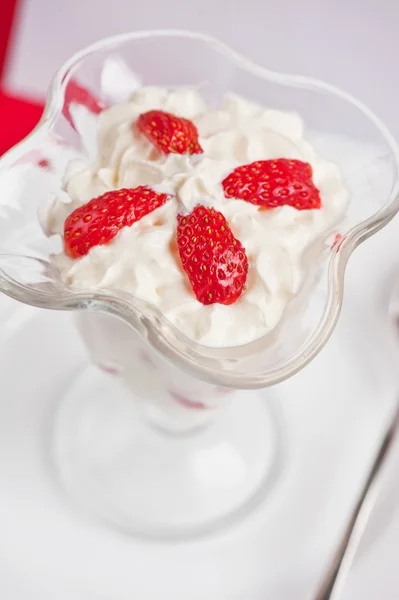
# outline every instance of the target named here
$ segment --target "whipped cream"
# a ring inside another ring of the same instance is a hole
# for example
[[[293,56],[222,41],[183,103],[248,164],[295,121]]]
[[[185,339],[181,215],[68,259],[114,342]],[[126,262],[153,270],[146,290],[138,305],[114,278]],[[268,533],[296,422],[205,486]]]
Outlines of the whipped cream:
[[[290,299],[297,294],[304,279],[303,254],[310,245],[328,235],[345,214],[348,196],[337,167],[317,156],[309,143],[303,139],[303,122],[297,114],[266,109],[232,93],[225,95],[221,108],[216,110],[208,108],[197,91],[190,89],[168,90],[156,87],[143,87],[136,92],[128,103],[114,106],[102,112],[98,118],[97,163],[93,169],[80,162],[74,162],[68,168],[64,182],[65,195],[55,201],[48,214],[48,233],[62,235],[65,217],[77,207],[111,189],[147,185],[157,191],[172,194],[171,200],[130,227],[122,229],[108,245],[93,247],[85,257],[74,260],[62,253],[55,257],[63,280],[75,289],[102,289],[122,290],[156,306],[170,322],[190,338],[208,346],[232,346],[247,343],[267,333],[279,322]],[[206,306],[197,301],[186,275],[181,266],[175,241],[176,214],[190,212],[198,203],[213,207],[225,215],[236,238],[240,240],[247,252],[249,268],[246,290],[233,305],[215,304]],[[224,197],[221,181],[237,166],[262,159],[291,158],[309,162],[313,169],[313,179],[321,194],[322,206],[319,210],[299,210],[286,206],[266,211],[248,202]],[[192,120],[197,127],[204,154],[191,156],[159,153],[133,125],[139,115],[151,109],[161,109]]]

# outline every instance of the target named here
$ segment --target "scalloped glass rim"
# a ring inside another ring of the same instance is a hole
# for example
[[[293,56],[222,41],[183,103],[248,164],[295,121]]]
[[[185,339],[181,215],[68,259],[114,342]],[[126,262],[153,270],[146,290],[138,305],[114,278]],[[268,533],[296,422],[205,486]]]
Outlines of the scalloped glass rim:
[[[89,310],[114,315],[130,325],[169,360],[190,374],[206,381],[229,387],[248,389],[263,388],[280,382],[298,372],[314,358],[327,342],[335,327],[342,306],[345,270],[350,256],[357,246],[385,226],[395,215],[399,209],[399,148],[389,130],[378,117],[363,104],[347,93],[336,87],[319,80],[299,75],[288,75],[272,71],[246,58],[218,40],[205,34],[180,30],[149,30],[116,35],[99,41],[76,53],[55,74],[48,93],[44,113],[36,128],[22,141],[0,158],[0,171],[6,169],[21,156],[38,144],[50,130],[62,112],[64,95],[70,71],[76,63],[99,50],[110,48],[116,44],[156,36],[179,36],[203,41],[252,74],[280,84],[312,87],[331,93],[352,104],[375,125],[391,150],[396,169],[396,181],[386,203],[372,216],[343,232],[343,239],[338,248],[331,252],[327,267],[328,289],[323,315],[304,347],[274,368],[242,373],[234,371],[234,363],[247,356],[261,351],[268,344],[268,334],[246,345],[230,348],[211,348],[194,342],[172,326],[156,308],[129,295],[111,292],[75,292],[51,294],[31,289],[14,280],[0,269],[0,289],[9,296],[26,304],[56,310]],[[229,365],[227,369],[215,369],[216,360],[224,361]]]

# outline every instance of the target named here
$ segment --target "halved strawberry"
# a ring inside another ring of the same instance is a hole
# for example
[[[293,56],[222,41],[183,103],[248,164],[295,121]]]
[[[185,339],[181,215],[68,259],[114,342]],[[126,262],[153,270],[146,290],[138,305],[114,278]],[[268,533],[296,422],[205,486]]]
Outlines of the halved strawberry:
[[[312,181],[312,168],[310,164],[298,160],[281,158],[279,159],[258,161],[238,167],[222,181],[225,197],[229,199],[233,197],[250,202],[256,205],[272,208],[287,205],[291,206],[299,210],[318,209],[321,205],[320,193]]]
[[[99,114],[106,106],[92,94],[89,90],[78,83],[75,79],[71,79],[66,86],[63,110],[63,114],[69,122],[73,128],[75,128],[70,109],[72,104],[83,105],[93,114]]]
[[[109,243],[123,227],[131,225],[161,206],[170,198],[167,194],[157,193],[144,185],[133,189],[126,189],[112,190],[76,209],[67,218],[64,225],[64,243],[66,253],[73,258],[78,258],[87,254],[92,247]]]
[[[187,274],[194,292],[199,302],[206,305],[216,303],[231,304],[237,300],[244,288],[248,270],[248,262],[245,250],[240,241],[235,238],[224,216],[213,209],[198,205],[188,216],[178,215],[177,236],[177,244],[183,268]]]
[[[198,154],[203,152],[198,140],[198,131],[195,125],[190,120],[159,110],[152,110],[140,115],[136,122],[137,127],[158,150],[166,154],[172,153],[183,154]]]

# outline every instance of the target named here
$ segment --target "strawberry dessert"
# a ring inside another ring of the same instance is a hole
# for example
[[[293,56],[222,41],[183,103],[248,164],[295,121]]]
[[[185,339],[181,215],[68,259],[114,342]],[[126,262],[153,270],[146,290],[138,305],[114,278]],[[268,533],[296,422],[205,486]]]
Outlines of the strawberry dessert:
[[[235,346],[255,340],[275,327],[282,317],[289,302],[299,291],[306,275],[304,252],[328,238],[345,215],[348,195],[336,166],[319,157],[304,137],[302,120],[295,114],[267,109],[231,93],[226,95],[220,108],[209,108],[198,92],[188,89],[169,90],[155,87],[140,88],[128,103],[105,108],[91,100],[88,109],[97,116],[97,158],[94,166],[79,160],[70,164],[64,182],[64,194],[55,200],[49,212],[48,227],[50,233],[63,236],[63,251],[54,258],[65,283],[76,289],[103,289],[126,292],[157,307],[169,321],[190,338],[208,346]]]

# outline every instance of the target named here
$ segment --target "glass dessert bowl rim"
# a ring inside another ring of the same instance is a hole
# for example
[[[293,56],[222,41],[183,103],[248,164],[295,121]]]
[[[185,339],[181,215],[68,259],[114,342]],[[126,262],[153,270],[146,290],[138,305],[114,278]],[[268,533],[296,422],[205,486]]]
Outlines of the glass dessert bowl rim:
[[[353,105],[376,126],[389,148],[395,161],[396,181],[386,202],[375,214],[358,223],[345,232],[339,244],[330,252],[327,268],[327,294],[322,317],[304,345],[277,365],[263,370],[259,368],[251,370],[251,364],[243,373],[236,369],[237,363],[267,348],[270,332],[250,343],[230,348],[220,348],[201,345],[177,330],[156,307],[125,293],[103,290],[76,291],[61,289],[53,293],[32,288],[13,279],[0,269],[0,291],[23,303],[44,308],[60,310],[87,310],[116,316],[130,325],[156,349],[174,364],[195,377],[223,386],[245,389],[263,388],[280,382],[299,371],[313,359],[327,342],[335,327],[342,307],[345,269],[350,256],[357,246],[385,226],[395,215],[399,209],[399,147],[386,126],[374,113],[351,95],[332,85],[311,77],[284,74],[270,70],[254,62],[213,37],[203,33],[180,30],[147,30],[120,34],[103,39],[77,52],[58,69],[49,88],[43,115],[36,127],[29,135],[0,158],[0,172],[8,169],[20,157],[39,145],[62,114],[65,90],[73,67],[94,53],[114,48],[126,42],[153,37],[178,37],[201,41],[253,75],[273,83],[322,91],[337,96]]]

